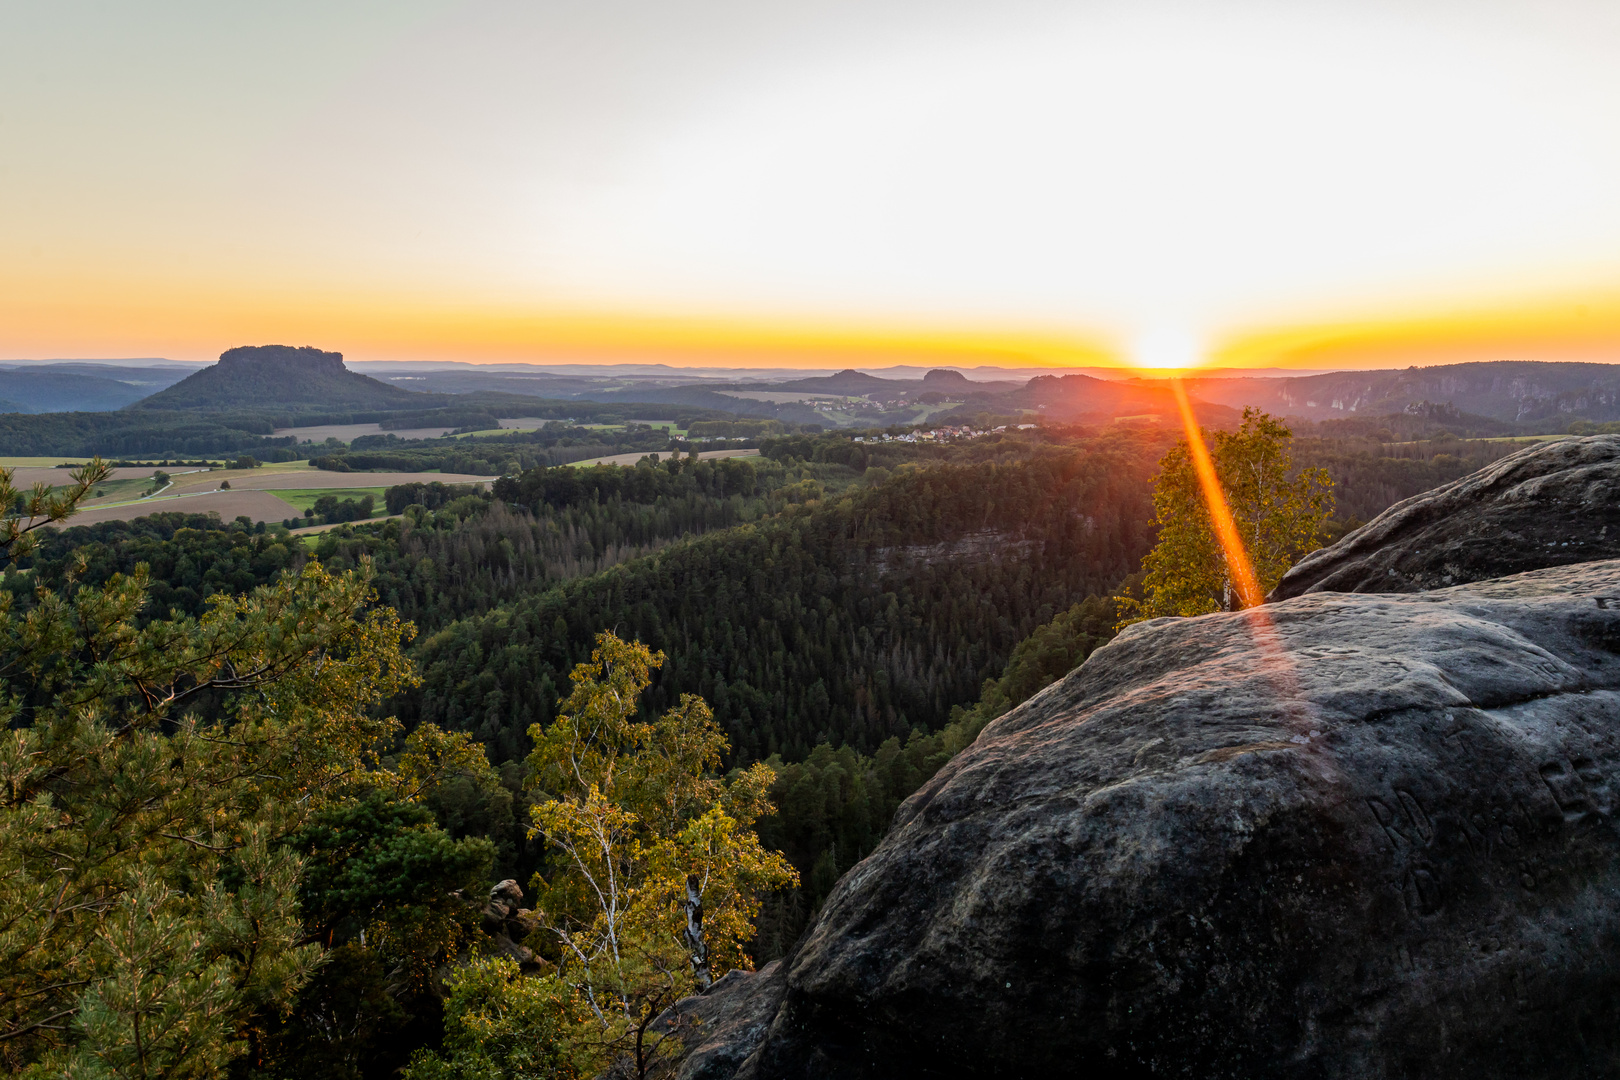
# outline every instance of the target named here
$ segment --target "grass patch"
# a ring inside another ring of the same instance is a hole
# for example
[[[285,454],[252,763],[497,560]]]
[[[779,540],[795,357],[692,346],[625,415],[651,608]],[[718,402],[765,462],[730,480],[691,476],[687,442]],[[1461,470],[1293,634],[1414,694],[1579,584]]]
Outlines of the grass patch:
[[[126,479],[110,479],[95,486],[88,501],[95,501],[103,498],[116,501],[136,499],[152,487],[151,478],[128,478]],[[65,488],[59,488],[55,490],[65,490]]]
[[[352,499],[358,501],[366,495],[371,495],[378,511],[383,509],[385,487],[368,487],[363,488],[313,489],[279,489],[267,490],[269,494],[281,499],[293,506],[301,513],[307,510],[312,510],[317,500],[326,495],[336,496],[339,500]]]

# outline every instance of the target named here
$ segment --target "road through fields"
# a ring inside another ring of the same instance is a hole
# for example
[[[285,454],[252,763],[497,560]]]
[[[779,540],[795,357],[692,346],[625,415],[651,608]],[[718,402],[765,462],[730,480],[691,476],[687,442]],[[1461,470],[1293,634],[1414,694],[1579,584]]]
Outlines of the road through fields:
[[[202,471],[169,470],[172,482],[160,495],[142,499],[129,482],[117,485],[122,489],[86,501],[70,523],[87,524],[112,520],[129,520],[159,512],[204,513],[217,512],[225,522],[244,515],[255,521],[277,521],[302,516],[302,511],[269,492],[273,490],[383,488],[414,482],[440,482],[450,484],[488,484],[493,477],[432,472],[363,472],[343,473],[314,469],[304,462],[260,466],[255,469],[221,469]],[[18,468],[15,482],[20,485],[42,481],[54,485],[70,484],[69,469]],[[114,481],[149,480],[154,470],[150,467],[116,470]],[[221,484],[229,482],[229,489],[221,491]]]

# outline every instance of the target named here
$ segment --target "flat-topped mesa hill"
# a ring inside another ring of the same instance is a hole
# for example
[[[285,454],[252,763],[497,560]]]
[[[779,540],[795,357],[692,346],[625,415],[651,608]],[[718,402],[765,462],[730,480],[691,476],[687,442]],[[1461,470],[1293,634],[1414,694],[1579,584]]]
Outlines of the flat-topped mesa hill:
[[[233,348],[221,354],[218,364],[196,372],[178,383],[127,407],[136,410],[206,410],[289,409],[301,411],[423,409],[448,404],[448,396],[423,394],[393,386],[344,368],[341,354],[306,346],[263,345]]]

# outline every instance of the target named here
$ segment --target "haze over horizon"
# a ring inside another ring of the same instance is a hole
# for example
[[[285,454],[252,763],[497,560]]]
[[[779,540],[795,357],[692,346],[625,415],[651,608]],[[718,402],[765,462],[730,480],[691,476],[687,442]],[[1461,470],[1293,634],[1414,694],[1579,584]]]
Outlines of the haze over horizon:
[[[1620,9],[1592,0],[1383,3],[1057,3],[1044,0],[886,0],[882,4],[623,0],[586,5],[405,1],[261,8],[86,2],[16,8],[0,26],[0,356],[159,356],[200,362],[245,342],[315,343],[357,360],[666,364],[705,367],[1074,366],[1393,367],[1464,360],[1620,360],[1620,67]]]

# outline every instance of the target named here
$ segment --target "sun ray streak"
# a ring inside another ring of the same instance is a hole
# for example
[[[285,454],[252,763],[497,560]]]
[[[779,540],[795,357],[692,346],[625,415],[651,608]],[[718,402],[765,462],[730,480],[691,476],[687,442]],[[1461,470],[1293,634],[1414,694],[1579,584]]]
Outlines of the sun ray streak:
[[[1263,603],[1264,598],[1240,533],[1225,497],[1211,456],[1203,438],[1182,380],[1173,376],[1169,381],[1179,408],[1190,456],[1203,493],[1213,527],[1227,564],[1228,576],[1243,608],[1253,608]]]
[[[1299,669],[1276,622],[1272,619],[1249,557],[1184,386],[1179,376],[1169,380],[1177,401],[1192,462],[1202,490],[1214,529],[1227,563],[1228,572],[1241,609],[1236,615],[1246,621],[1255,647],[1256,672],[1272,684],[1275,702],[1293,704],[1285,710],[1284,725],[1292,731],[1291,741],[1308,746],[1321,732],[1322,722],[1314,705],[1305,699]],[[1329,762],[1320,767],[1336,772]]]

